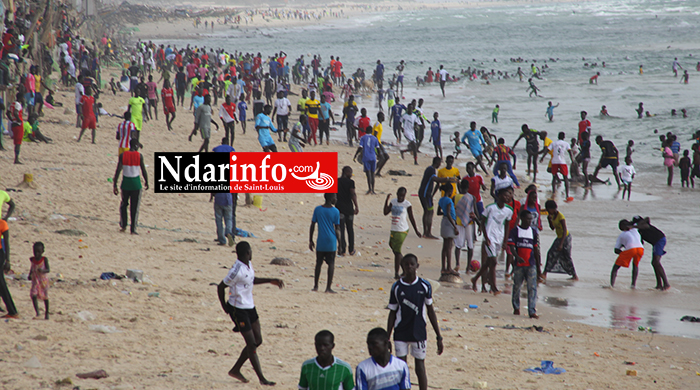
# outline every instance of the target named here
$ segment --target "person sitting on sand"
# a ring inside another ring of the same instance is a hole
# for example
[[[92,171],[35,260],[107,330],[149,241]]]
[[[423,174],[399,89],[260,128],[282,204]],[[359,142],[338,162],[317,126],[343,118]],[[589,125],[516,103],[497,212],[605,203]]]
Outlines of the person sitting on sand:
[[[337,243],[340,233],[339,229],[340,221],[340,214],[338,209],[334,207],[337,201],[337,194],[333,193],[324,193],[325,204],[315,207],[313,214],[309,234],[309,250],[316,250],[316,261],[314,277],[314,286],[312,291],[318,291],[318,285],[322,264],[325,261],[328,266],[327,281],[325,293],[336,293],[331,288],[335,265],[335,259],[337,248]],[[313,239],[315,224],[319,224],[319,231],[316,245],[314,245]]]
[[[263,375],[257,352],[257,348],[262,344],[261,328],[258,315],[253,299],[253,285],[268,283],[278,286],[281,290],[284,286],[284,282],[280,279],[266,278],[257,278],[251,264],[252,256],[252,250],[248,242],[242,241],[236,245],[237,260],[217,287],[219,301],[223,309],[231,318],[235,325],[234,332],[240,332],[246,343],[237,361],[228,373],[232,377],[244,383],[249,382],[240,372],[244,363],[249,359],[261,384],[271,386],[276,384],[266,379]],[[227,286],[231,290],[227,301],[225,296]]]

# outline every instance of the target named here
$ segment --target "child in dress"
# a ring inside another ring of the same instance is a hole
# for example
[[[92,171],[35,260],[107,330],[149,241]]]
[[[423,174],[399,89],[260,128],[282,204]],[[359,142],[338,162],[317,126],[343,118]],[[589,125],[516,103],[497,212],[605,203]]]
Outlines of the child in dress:
[[[30,294],[36,314],[35,319],[39,317],[38,299],[43,300],[45,305],[45,314],[44,319],[49,320],[49,310],[48,289],[49,285],[47,275],[50,271],[49,262],[43,255],[45,248],[43,242],[35,242],[33,246],[34,257],[30,257],[31,265],[30,271],[29,273],[32,283]]]

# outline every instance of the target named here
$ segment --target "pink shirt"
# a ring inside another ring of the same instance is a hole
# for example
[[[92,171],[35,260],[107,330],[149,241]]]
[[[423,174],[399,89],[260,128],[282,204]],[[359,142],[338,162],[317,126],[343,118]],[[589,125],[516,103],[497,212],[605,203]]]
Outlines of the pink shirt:
[[[147,87],[148,96],[149,100],[155,100],[157,99],[157,95],[156,93],[157,87],[156,83],[151,81],[151,82],[146,83]]]
[[[25,86],[27,90],[27,91],[32,93],[36,92],[35,87],[35,76],[30,73],[26,76],[25,81]]]

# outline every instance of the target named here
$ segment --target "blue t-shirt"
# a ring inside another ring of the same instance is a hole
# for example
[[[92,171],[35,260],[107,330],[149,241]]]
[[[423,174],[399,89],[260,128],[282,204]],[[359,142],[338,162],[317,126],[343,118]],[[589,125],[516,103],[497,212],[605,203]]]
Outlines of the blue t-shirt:
[[[481,132],[478,130],[472,131],[471,129],[464,132],[461,140],[463,143],[466,138],[468,140],[468,144],[473,155],[476,157],[482,154],[482,144],[485,144],[485,141]]]
[[[204,100],[203,96],[196,96],[193,98],[193,102],[194,110],[196,111],[199,106],[203,104]]]
[[[383,79],[384,65],[380,63],[376,67],[376,76],[379,80]]]
[[[391,310],[397,312],[397,321],[394,326],[394,340],[398,341],[413,342],[423,341],[427,340],[426,323],[424,309],[426,305],[432,305],[433,301],[432,296],[432,289],[430,283],[424,279],[417,277],[413,283],[408,284],[401,279],[395,282],[391,288],[390,299],[388,307]]]
[[[318,233],[316,245],[316,252],[335,252],[337,249],[337,239],[335,231],[335,226],[340,224],[340,214],[338,209],[334,207],[327,208],[322,206],[317,206],[314,210],[312,218],[312,223],[318,223]]]
[[[680,151],[681,146],[679,142],[678,141],[674,141],[671,146],[671,148],[672,152],[678,154]]]
[[[400,126],[400,124],[402,113],[406,108],[403,104],[396,104],[392,106],[391,111],[391,115],[393,116],[394,126]]]
[[[227,206],[232,205],[233,199],[232,194],[230,193],[217,193],[214,195],[215,201],[215,205],[222,206]]]
[[[377,160],[375,150],[375,148],[379,147],[379,143],[377,138],[373,135],[367,134],[360,138],[360,143],[359,141],[360,146],[363,150],[362,157],[362,162],[369,162]]]
[[[443,212],[444,217],[445,219],[447,215],[449,215],[453,218],[452,219],[456,221],[456,213],[454,205],[454,203],[450,197],[444,196],[439,200],[438,205]]]
[[[325,120],[329,119],[330,115],[331,106],[330,103],[326,102],[320,104],[321,115],[322,117],[321,119]]]
[[[222,152],[226,153],[235,152],[235,149],[232,147],[228,145],[220,145],[215,147],[211,150],[214,152]]]
[[[241,121],[245,121],[246,119],[246,115],[247,105],[245,101],[240,101],[238,104],[239,116],[239,120]]]
[[[384,367],[381,366],[372,358],[367,359],[358,364],[356,368],[355,385],[355,390],[406,390],[411,389],[410,373],[407,364],[402,360],[392,355],[389,363]]]
[[[434,120],[431,124],[431,133],[433,142],[436,146],[441,144],[441,125],[439,120]]]

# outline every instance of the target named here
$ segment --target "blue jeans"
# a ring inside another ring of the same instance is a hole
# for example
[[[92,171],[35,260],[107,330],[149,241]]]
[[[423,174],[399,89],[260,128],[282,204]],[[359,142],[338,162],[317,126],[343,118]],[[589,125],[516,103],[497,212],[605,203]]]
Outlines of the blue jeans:
[[[514,310],[520,310],[520,293],[522,282],[526,280],[528,293],[528,311],[529,315],[536,314],[537,290],[537,276],[536,265],[534,263],[526,267],[514,266],[513,275],[512,304]]]
[[[510,161],[500,160],[502,161],[497,161],[497,162],[494,166],[493,171],[494,175],[498,175],[498,167],[503,163],[507,164],[508,173],[515,185],[519,187],[520,185],[516,176],[513,171],[511,162]]]
[[[232,217],[232,205],[220,206],[222,205],[214,205],[216,223],[217,231],[217,240],[222,244],[226,244],[227,240],[226,236],[232,233],[233,224]],[[224,222],[226,227],[224,228]]]

